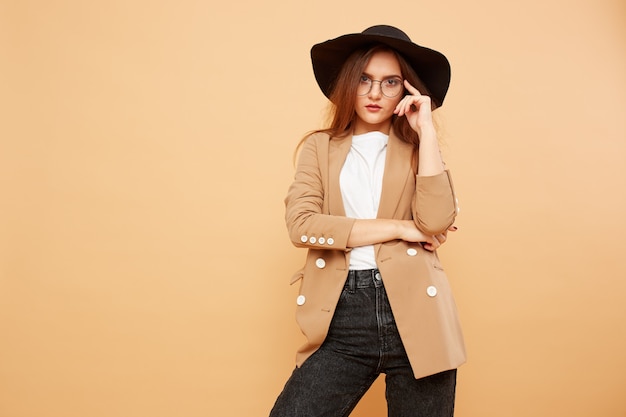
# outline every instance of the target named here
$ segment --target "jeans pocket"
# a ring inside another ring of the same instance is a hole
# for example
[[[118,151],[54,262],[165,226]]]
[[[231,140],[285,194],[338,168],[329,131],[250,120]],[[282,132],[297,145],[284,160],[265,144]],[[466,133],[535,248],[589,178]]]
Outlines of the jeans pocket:
[[[351,291],[348,287],[344,287],[341,293],[338,302],[338,307],[341,302],[346,302],[350,295],[354,293],[354,291]]]

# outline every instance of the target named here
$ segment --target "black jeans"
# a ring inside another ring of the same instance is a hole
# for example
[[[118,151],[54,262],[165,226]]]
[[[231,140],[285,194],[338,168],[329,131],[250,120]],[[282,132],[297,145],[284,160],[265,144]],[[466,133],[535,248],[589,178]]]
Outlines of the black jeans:
[[[386,395],[389,417],[453,417],[456,380],[456,370],[451,370],[423,378],[415,379],[407,356],[398,332],[379,270],[350,271],[332,321],[328,335],[322,346],[298,368],[294,371],[272,409],[270,417],[347,417],[380,373],[386,374]]]

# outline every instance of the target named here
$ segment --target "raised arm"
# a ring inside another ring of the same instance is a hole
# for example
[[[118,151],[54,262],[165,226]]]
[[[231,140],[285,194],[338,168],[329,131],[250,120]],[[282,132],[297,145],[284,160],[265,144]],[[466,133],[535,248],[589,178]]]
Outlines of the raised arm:
[[[399,116],[405,116],[413,129],[418,133],[420,140],[419,146],[418,169],[416,180],[416,192],[412,209],[413,217],[418,228],[427,235],[435,235],[443,233],[450,228],[454,222],[457,212],[456,200],[453,186],[449,172],[445,170],[432,117],[432,107],[430,97],[423,95],[406,80],[404,85],[410,94],[404,97],[397,106],[395,112]]]

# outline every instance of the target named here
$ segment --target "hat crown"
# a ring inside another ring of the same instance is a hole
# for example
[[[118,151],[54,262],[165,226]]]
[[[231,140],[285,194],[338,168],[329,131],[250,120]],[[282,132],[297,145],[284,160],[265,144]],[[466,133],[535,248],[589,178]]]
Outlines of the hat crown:
[[[377,44],[385,45],[398,53],[415,72],[424,85],[432,100],[434,106],[438,107],[442,105],[450,83],[450,65],[446,57],[441,52],[413,43],[405,32],[395,27],[387,25],[374,25],[359,33],[348,34],[316,44],[311,49],[311,58],[316,79],[323,93],[330,98],[334,84],[344,64],[355,50],[370,48]]]
[[[367,35],[371,35],[382,36],[397,39],[409,42],[411,41],[407,34],[401,30],[395,27],[387,25],[378,25],[367,28],[361,33]]]

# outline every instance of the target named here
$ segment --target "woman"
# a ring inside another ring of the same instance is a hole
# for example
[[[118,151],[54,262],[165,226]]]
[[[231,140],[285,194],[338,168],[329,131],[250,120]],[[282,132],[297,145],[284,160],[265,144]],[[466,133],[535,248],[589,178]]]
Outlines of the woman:
[[[448,230],[457,230],[453,225],[457,210],[452,182],[441,158],[431,112],[442,104],[449,85],[450,69],[447,59],[440,53],[413,43],[405,33],[391,26],[375,26],[357,34],[350,34],[315,45],[310,52],[317,83],[333,105],[330,127],[307,136],[302,145],[295,179],[286,196],[286,221],[291,239],[296,246],[308,248],[305,267],[294,276],[292,283],[300,280],[300,293],[297,299],[297,320],[308,341],[297,352],[297,366],[271,412],[272,417],[285,416],[296,417],[347,416],[380,373],[386,373],[386,394],[389,416],[453,416],[457,367],[465,361],[464,345],[451,290],[435,251],[446,239]]]

